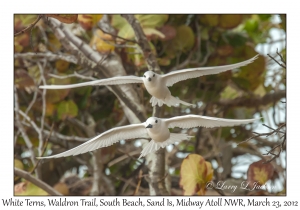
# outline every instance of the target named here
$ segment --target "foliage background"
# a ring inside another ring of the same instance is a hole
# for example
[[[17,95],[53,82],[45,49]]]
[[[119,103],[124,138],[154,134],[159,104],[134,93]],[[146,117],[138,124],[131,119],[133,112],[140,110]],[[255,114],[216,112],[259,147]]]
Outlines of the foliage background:
[[[163,73],[178,69],[229,64],[243,61],[256,55],[259,48],[265,50],[255,62],[239,70],[183,81],[170,88],[172,94],[188,102],[198,104],[195,109],[184,107],[169,107],[163,106],[159,112],[159,117],[170,117],[189,113],[226,118],[250,118],[263,116],[261,122],[243,127],[208,129],[200,128],[188,130],[189,134],[196,136],[191,141],[168,147],[166,155],[166,171],[170,176],[165,177],[169,194],[175,195],[183,194],[180,184],[180,167],[183,160],[190,153],[199,154],[212,165],[214,171],[213,182],[240,183],[244,180],[256,180],[247,173],[249,164],[261,160],[269,160],[272,156],[261,155],[282,142],[281,133],[267,137],[263,136],[236,146],[241,142],[252,136],[251,132],[261,127],[263,122],[274,129],[282,128],[281,132],[285,132],[285,112],[285,69],[274,63],[265,53],[275,53],[270,51],[272,45],[283,43],[279,53],[285,58],[285,37],[286,25],[285,15],[181,15],[136,15],[148,40]],[[147,69],[147,63],[138,45],[134,42],[135,34],[130,24],[119,15],[80,15],[74,24],[65,24],[61,28],[65,35],[71,34],[64,39],[56,33],[52,18],[40,20],[32,32],[33,50],[30,46],[30,36],[27,32],[14,39],[14,58],[15,98],[15,108],[26,114],[15,113],[14,142],[15,166],[31,172],[37,163],[35,157],[41,155],[46,144],[45,155],[55,154],[80,144],[84,141],[113,127],[136,122],[143,116],[148,117],[152,115],[152,108],[149,103],[150,97],[143,86],[132,85],[124,87],[130,93],[140,110],[128,111],[129,104],[122,102],[106,87],[87,87],[65,90],[50,90],[44,91],[37,88],[41,84],[64,84],[84,82],[88,79],[105,77],[117,74],[142,75]],[[41,162],[33,172],[35,176],[66,195],[149,195],[149,188],[147,178],[149,171],[149,161],[136,161],[142,140],[131,140],[100,149],[93,153]],[[260,181],[278,186],[279,191],[248,191],[234,192],[240,195],[251,194],[285,194],[286,168],[284,144],[280,156],[269,163],[271,170],[263,169],[261,164],[255,172],[266,178]],[[66,46],[75,36],[90,46],[94,53],[104,58],[94,67],[90,58],[80,46],[75,50]],[[15,32],[22,30],[36,19],[37,15],[16,15],[14,25]],[[29,193],[25,190],[31,189],[29,182],[15,178],[15,193]],[[277,40],[272,40],[272,30],[279,30],[282,36]],[[105,68],[106,75],[99,71],[100,66]],[[122,66],[124,73],[115,69]],[[274,23],[274,18],[280,19],[280,23]],[[212,194],[217,192],[207,190],[206,194]],[[262,48],[262,44],[267,44],[270,48]],[[32,190],[31,195],[40,193]],[[233,192],[224,191],[225,195]],[[16,189],[27,189],[20,192]],[[178,128],[173,132],[181,132]],[[117,68],[113,62],[117,61]]]

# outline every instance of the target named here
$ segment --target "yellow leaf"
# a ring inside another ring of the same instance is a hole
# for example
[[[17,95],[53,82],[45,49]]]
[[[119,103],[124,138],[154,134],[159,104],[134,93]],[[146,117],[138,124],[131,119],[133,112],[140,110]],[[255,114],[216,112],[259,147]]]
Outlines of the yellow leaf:
[[[56,69],[60,72],[62,72],[66,71],[69,67],[69,65],[70,63],[64,60],[57,60],[55,63],[55,65]]]
[[[228,85],[221,93],[221,99],[234,99],[242,95],[241,93],[240,93],[236,90],[230,86]]]
[[[183,161],[181,165],[180,172],[180,185],[183,189],[184,191],[184,195],[193,195],[197,193],[199,195],[204,195],[205,193],[206,188],[206,183],[212,179],[213,174],[213,170],[210,163],[205,161],[205,160],[202,156],[195,154],[189,154]]]
[[[115,50],[114,42],[111,35],[107,34],[105,34],[99,29],[97,29],[94,34],[93,38],[91,40],[90,45],[98,51],[104,53],[110,52]]]
[[[254,179],[258,181],[260,183],[258,184],[263,184],[267,182],[268,180],[268,175],[267,171],[263,168],[260,168],[254,167],[253,172],[254,170]]]
[[[23,163],[19,160],[18,159],[14,159],[14,167],[17,168],[18,168],[22,170],[24,169]]]
[[[66,97],[70,91],[70,89],[60,89],[56,90],[52,89],[54,90],[47,90],[46,95],[46,102],[47,104],[59,102],[60,101]],[[60,79],[55,78],[51,77],[53,78],[48,79],[47,82],[48,85],[63,85],[70,84],[70,78]],[[62,74],[61,74],[62,76],[64,75]]]
[[[48,193],[43,190],[30,182],[26,181],[19,183],[15,185],[14,190],[14,195],[17,196],[35,195],[48,195]]]
[[[95,27],[98,22],[98,21],[102,19],[103,15],[99,14],[94,15],[92,14],[80,14],[82,15],[78,15],[78,21],[82,28],[84,28],[86,30],[90,30],[94,27]]]
[[[150,36],[150,37],[154,35],[155,35],[162,39],[165,38],[165,35],[159,31],[153,28],[145,28],[143,29],[146,36]]]
[[[265,95],[266,93],[266,91],[263,85],[261,83],[256,89],[254,92],[255,94],[261,96],[261,97]]]
[[[251,187],[255,186],[256,185],[262,185],[266,183],[269,179],[271,179],[274,173],[274,168],[272,164],[270,163],[264,163],[263,159],[259,161],[255,162],[250,165],[247,172],[247,179]]]

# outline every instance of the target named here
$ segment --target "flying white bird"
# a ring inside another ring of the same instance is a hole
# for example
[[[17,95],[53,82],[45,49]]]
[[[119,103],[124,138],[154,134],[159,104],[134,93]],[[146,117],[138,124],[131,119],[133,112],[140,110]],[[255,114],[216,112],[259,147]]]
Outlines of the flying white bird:
[[[117,127],[109,130],[78,146],[62,153],[51,156],[45,157],[38,157],[38,159],[52,158],[56,158],[80,154],[95,150],[99,148],[106,147],[111,145],[121,140],[132,139],[141,137],[148,133],[152,140],[145,146],[141,153],[140,158],[148,154],[157,151],[161,147],[163,148],[171,144],[185,140],[189,140],[192,136],[182,133],[170,133],[169,128],[179,127],[184,129],[202,126],[210,128],[213,127],[220,127],[241,125],[250,123],[258,119],[241,119],[237,120],[231,119],[227,119],[211,117],[195,115],[187,115],[175,117],[168,119],[153,117],[148,118],[146,122],[138,124],[134,124],[126,126]]]
[[[91,85],[116,85],[132,83],[144,83],[146,89],[152,96],[150,102],[154,107],[157,103],[159,107],[165,104],[169,106],[173,106],[180,103],[189,106],[194,104],[187,103],[181,100],[172,96],[168,88],[177,82],[192,78],[200,77],[200,76],[216,74],[241,67],[251,63],[259,56],[257,54],[256,56],[248,60],[238,63],[230,65],[211,67],[192,68],[188,69],[173,71],[164,75],[160,75],[152,71],[148,71],[144,73],[143,77],[131,76],[119,76],[110,78],[87,82],[75,84],[67,85],[49,85],[41,86],[38,88],[47,89],[64,89],[73,88]]]

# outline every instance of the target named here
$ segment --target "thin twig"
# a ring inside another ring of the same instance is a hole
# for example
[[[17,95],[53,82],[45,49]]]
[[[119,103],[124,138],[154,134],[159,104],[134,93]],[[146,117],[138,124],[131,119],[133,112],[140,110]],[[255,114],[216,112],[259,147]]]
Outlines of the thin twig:
[[[46,109],[46,89],[43,89],[42,94],[42,111],[41,122],[39,136],[39,148],[38,146],[39,156],[43,155],[42,154],[43,140],[43,134],[42,130],[44,129],[44,125]],[[44,68],[46,64],[46,60],[43,67],[40,63],[41,62],[37,62],[40,71],[40,75],[41,79],[43,85],[46,85],[46,81],[44,75]]]
[[[280,58],[283,63],[286,64],[286,61],[284,60],[282,55],[278,52],[278,47],[276,51],[277,55],[279,55]]]
[[[105,33],[110,35],[116,38],[118,38],[128,42],[136,43],[136,44],[138,43],[134,40],[131,40],[121,37],[117,35],[115,35],[106,31],[102,28],[99,26],[98,27],[99,29]]]
[[[142,173],[143,175],[142,170],[140,170],[139,173],[138,179],[138,183],[134,193],[133,196],[137,194],[139,190],[142,178]]]
[[[24,29],[14,34],[14,37],[25,33],[27,31],[32,29],[30,28],[33,28],[42,17],[44,15],[38,15],[37,19],[27,27]]]
[[[34,153],[33,146],[27,134],[26,133],[24,128],[20,120],[19,113],[22,112],[19,108],[18,96],[16,87],[14,85],[14,92],[15,106],[14,111],[15,109],[16,120],[18,127],[21,133],[25,143],[30,153],[31,160],[33,165],[37,164],[36,163],[35,155]],[[38,170],[35,171],[37,176],[38,178],[39,176]]]
[[[280,63],[273,57],[269,54],[267,54],[268,56],[280,66],[281,66],[281,67],[286,69],[286,66]],[[278,52],[277,51],[277,53],[278,53]],[[281,57],[281,56],[280,55],[280,57]]]
[[[74,74],[67,75],[63,76],[52,74],[47,74],[50,76],[55,78],[62,79],[73,77],[82,78],[80,79],[90,80],[94,81],[98,79],[97,78],[85,76],[80,74],[75,71]]]
[[[286,125],[285,123],[281,125],[276,129],[274,129],[264,124],[262,124],[266,127],[270,128],[272,131],[273,129],[273,131],[266,133],[260,133],[252,132],[257,135],[250,137],[247,139],[237,144],[238,145],[242,144],[250,140],[261,136],[265,136],[267,137],[274,134],[274,133],[277,134],[278,132],[283,133],[283,132],[279,130]]]
[[[52,124],[50,132],[45,142],[45,144],[41,154],[40,155],[41,158],[44,154],[46,150],[46,148],[48,144],[49,139],[51,136],[54,126],[54,124]],[[37,163],[35,165],[31,171],[30,172],[31,175],[35,169],[36,169],[39,164],[41,160],[42,159],[38,159]]]
[[[25,179],[31,182],[32,183],[45,191],[50,195],[55,195],[62,196],[62,194],[58,192],[50,186],[44,182],[31,175],[31,174],[27,172],[17,168],[14,168],[14,173],[15,175]]]
[[[140,154],[140,150],[136,150],[129,153],[127,153],[111,161],[106,165],[109,167],[110,167],[130,157]]]

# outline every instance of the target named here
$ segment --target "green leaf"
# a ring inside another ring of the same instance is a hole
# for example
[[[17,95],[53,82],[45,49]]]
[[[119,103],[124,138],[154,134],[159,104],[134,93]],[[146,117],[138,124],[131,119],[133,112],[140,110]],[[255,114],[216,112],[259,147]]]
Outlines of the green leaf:
[[[173,39],[167,42],[164,42],[164,45],[166,45],[166,51],[167,55],[171,56],[171,57],[175,56],[177,52],[185,52],[191,49],[194,45],[195,40],[195,36],[192,30],[189,26],[184,25],[180,25],[176,30],[176,37]]]
[[[238,14],[222,14],[224,15],[220,15],[219,19],[219,23],[218,26],[225,29],[230,29],[234,28],[239,25],[242,21],[242,15]]]
[[[218,25],[219,21],[219,19],[220,15],[212,14],[207,14],[203,15],[200,15],[199,22],[211,27],[216,26]]]
[[[234,47],[244,46],[246,42],[248,39],[244,34],[240,33],[239,33],[228,32],[224,34],[225,39],[226,39],[231,46]]]
[[[164,14],[159,14],[161,15],[135,15],[135,16],[140,23],[143,29],[144,28],[157,28],[162,26],[168,19],[168,15]]]
[[[62,100],[69,94],[70,90],[71,89],[56,89],[58,90],[52,89],[54,90],[47,90],[46,95],[46,102],[49,103],[54,103],[58,102]],[[60,79],[52,77],[53,78],[48,79],[47,81],[47,85],[63,85],[70,84],[71,79],[70,78]],[[66,75],[64,74],[60,74],[61,76]]]
[[[242,94],[239,94],[239,92],[230,86],[228,86],[222,91],[221,95],[221,99],[234,99],[240,96]]]
[[[69,101],[61,101],[58,105],[58,110],[57,108],[58,114],[58,118],[62,120],[63,120],[68,117],[76,117],[78,113],[78,108],[76,104],[71,100],[67,100]]]

